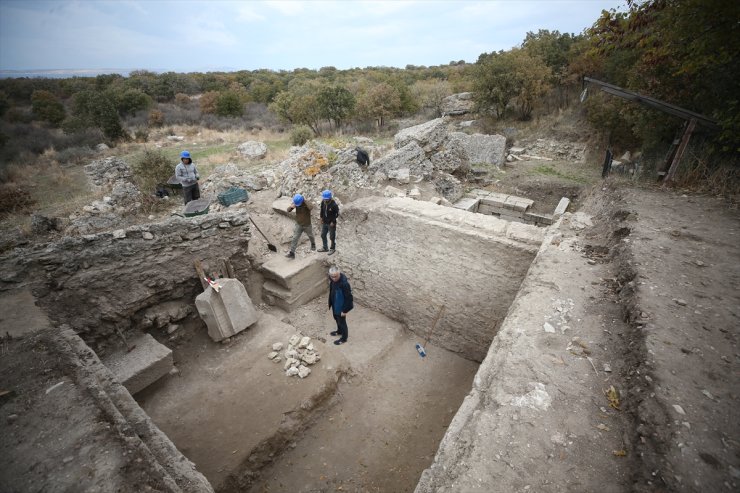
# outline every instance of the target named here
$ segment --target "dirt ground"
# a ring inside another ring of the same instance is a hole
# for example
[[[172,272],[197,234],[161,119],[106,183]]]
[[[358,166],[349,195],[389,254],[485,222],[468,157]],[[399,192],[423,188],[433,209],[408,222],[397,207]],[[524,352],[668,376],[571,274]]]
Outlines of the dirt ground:
[[[337,348],[329,335],[333,324],[322,296],[289,314],[273,309],[263,315],[258,323],[225,345],[211,342],[202,327],[193,329],[173,352],[179,373],[161,380],[135,396],[147,413],[219,491],[241,491],[257,475],[256,456],[281,457],[264,478],[278,478],[281,485],[266,479],[254,486],[254,490],[284,491],[288,486],[298,492],[311,483],[311,488],[352,485],[363,491],[413,491],[422,469],[429,465],[446,426],[468,389],[478,364],[429,345],[429,355],[423,359],[415,351],[416,338],[396,322],[359,305],[350,313],[350,342]],[[286,340],[299,330],[312,338],[322,358],[305,380],[286,377],[281,365],[267,359],[272,343]],[[291,466],[296,454],[309,456],[332,466],[304,462],[299,469]],[[362,454],[350,453],[362,443]],[[301,410],[309,412],[299,417]]]

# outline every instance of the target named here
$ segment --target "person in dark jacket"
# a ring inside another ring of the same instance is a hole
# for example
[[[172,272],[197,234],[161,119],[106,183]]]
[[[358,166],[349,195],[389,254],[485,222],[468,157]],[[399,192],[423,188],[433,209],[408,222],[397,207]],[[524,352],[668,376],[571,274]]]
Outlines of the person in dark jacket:
[[[337,330],[330,333],[333,336],[339,336],[340,338],[334,341],[334,345],[340,345],[348,341],[348,328],[346,320],[347,313],[353,309],[353,298],[350,285],[346,276],[340,272],[339,267],[333,266],[329,270],[329,275],[330,279],[329,286],[329,296],[328,305],[331,310],[337,325]]]
[[[322,225],[321,233],[322,247],[318,252],[329,252],[328,255],[334,254],[336,246],[336,223],[339,212],[339,206],[333,199],[331,190],[324,190],[322,193],[322,201],[320,211],[320,217]],[[327,250],[327,232],[331,241],[331,248]]]

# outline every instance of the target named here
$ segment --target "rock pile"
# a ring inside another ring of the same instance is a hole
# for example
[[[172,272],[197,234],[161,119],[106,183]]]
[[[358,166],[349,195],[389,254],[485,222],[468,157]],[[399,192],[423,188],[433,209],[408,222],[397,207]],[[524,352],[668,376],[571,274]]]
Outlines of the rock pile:
[[[316,352],[313,344],[308,336],[302,336],[297,334],[290,337],[286,348],[281,357],[281,353],[283,346],[283,342],[277,342],[272,345],[272,351],[266,356],[275,363],[281,363],[285,358],[284,369],[287,377],[297,376],[303,379],[307,377],[311,372],[310,366],[320,361],[320,354]]]

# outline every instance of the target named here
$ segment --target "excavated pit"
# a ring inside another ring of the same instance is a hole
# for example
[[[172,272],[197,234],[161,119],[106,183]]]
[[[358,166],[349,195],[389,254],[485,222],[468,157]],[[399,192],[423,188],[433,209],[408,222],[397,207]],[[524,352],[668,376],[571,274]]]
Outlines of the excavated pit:
[[[140,251],[150,229],[135,229],[124,234],[86,238],[79,246],[76,269],[67,258],[53,258],[49,249],[42,253],[40,265],[55,265],[69,274],[53,281],[67,285],[64,291],[48,283],[35,289],[50,303],[47,309],[83,292],[89,304],[107,309],[77,313],[66,305],[55,322],[69,323],[104,359],[134,345],[144,329],[173,351],[170,357],[176,369],[134,395],[148,417],[219,491],[340,487],[349,483],[362,490],[413,491],[423,470],[429,467],[447,427],[462,402],[544,238],[543,228],[403,198],[366,198],[343,208],[341,246],[334,258],[300,251],[290,281],[280,282],[280,269],[291,261],[275,256],[263,265],[245,262],[244,218],[232,211],[221,217],[214,215],[180,223],[186,231],[160,231],[159,248]],[[224,344],[211,341],[202,322],[186,306],[197,285],[189,274],[192,258],[208,259],[209,255],[233,269],[252,295],[259,292],[270,306],[262,306],[260,321]],[[349,316],[350,343],[336,347],[327,333],[335,327],[325,304],[325,273],[330,261],[337,264],[351,281],[357,307]],[[312,337],[322,358],[307,379],[286,377],[282,366],[266,358],[272,345],[298,333]],[[145,272],[150,256],[165,253],[173,268],[162,262]],[[103,266],[108,276],[92,278],[87,271],[93,264]],[[414,344],[422,342],[429,356],[420,358]],[[186,255],[172,243],[188,245]],[[106,322],[94,329],[94,317]],[[132,320],[129,327],[121,326],[121,320]],[[122,250],[124,261],[114,261]]]

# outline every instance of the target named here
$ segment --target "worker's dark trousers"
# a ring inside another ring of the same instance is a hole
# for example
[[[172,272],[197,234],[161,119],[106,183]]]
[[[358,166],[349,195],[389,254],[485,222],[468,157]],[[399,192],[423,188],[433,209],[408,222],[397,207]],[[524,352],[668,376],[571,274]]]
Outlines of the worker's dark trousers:
[[[331,250],[335,250],[336,226],[332,226],[328,224],[322,224],[321,237],[322,242],[324,251],[328,249],[327,240],[327,233],[331,242]]]
[[[199,199],[200,197],[199,185],[197,184],[187,187],[183,187],[183,191],[184,203],[186,204],[191,201]]]
[[[338,314],[333,315],[337,325],[337,331],[342,341],[347,341],[348,337],[348,328],[346,320],[346,316],[344,317]]]

